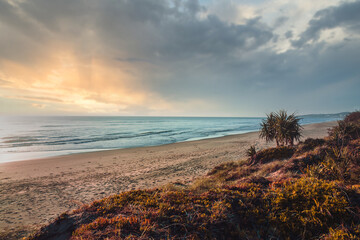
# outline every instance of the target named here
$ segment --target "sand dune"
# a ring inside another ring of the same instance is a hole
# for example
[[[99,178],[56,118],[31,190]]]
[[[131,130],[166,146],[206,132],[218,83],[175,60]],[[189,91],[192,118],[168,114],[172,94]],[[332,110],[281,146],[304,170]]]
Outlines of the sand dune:
[[[21,229],[27,232],[46,223],[65,211],[73,209],[84,203],[126,190],[155,187],[171,182],[179,181],[186,183],[204,174],[215,166],[221,163],[245,158],[245,153],[250,145],[255,144],[257,149],[261,149],[275,145],[258,139],[258,132],[250,133],[203,140],[178,143],[153,147],[113,150],[78,154],[17,162],[4,163],[0,164],[0,233],[6,231],[17,231]],[[327,133],[327,129],[334,126],[336,122],[323,123],[306,125],[303,132],[304,138],[311,137],[324,137]]]

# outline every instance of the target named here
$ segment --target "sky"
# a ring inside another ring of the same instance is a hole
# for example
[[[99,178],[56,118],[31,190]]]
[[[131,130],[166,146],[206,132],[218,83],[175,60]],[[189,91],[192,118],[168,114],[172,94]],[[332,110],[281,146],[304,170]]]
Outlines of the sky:
[[[281,109],[302,114],[317,113],[332,113],[359,110],[360,104],[360,1],[315,0],[135,0],[0,0],[0,115],[85,115],[186,116],[263,116],[267,113]]]

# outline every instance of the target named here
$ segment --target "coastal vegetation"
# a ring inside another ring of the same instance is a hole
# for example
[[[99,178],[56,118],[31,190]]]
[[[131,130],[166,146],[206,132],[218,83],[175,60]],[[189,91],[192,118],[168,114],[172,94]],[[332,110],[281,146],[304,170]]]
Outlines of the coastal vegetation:
[[[260,136],[261,137],[266,139],[266,141],[271,141],[275,140],[277,145],[278,146],[282,146],[287,145],[294,146],[294,140],[299,140],[301,136],[301,132],[302,128],[300,124],[300,118],[295,115],[295,113],[288,115],[285,110],[280,110],[277,112],[272,112],[268,114],[266,119],[262,121],[261,125]]]
[[[216,167],[205,176],[188,185],[180,184],[172,184],[153,189],[129,191],[107,197],[93,202],[73,211],[62,214],[57,219],[28,238],[33,239],[69,238],[74,239],[334,239],[360,239],[360,112],[353,112],[329,131],[329,135],[323,139],[307,139],[294,146],[294,140],[299,140],[301,128],[297,117],[293,115],[288,116],[284,111],[268,114],[268,119],[261,124],[267,128],[260,133],[268,140],[276,140],[278,147],[256,151],[254,146],[248,150],[248,159],[224,163]],[[291,131],[279,127],[288,121],[292,122]],[[281,123],[277,126],[274,122],[279,116]],[[281,128],[281,133],[277,132]]]

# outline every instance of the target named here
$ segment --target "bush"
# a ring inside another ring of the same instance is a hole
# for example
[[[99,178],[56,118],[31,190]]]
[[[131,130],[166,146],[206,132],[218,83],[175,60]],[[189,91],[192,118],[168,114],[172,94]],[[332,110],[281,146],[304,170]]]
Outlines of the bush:
[[[344,122],[350,123],[348,122],[356,123],[360,123],[360,111],[356,111],[354,112],[353,112],[349,114],[345,117]]]
[[[249,166],[246,161],[241,161],[239,162],[230,162],[224,163],[219,165],[209,172],[205,178],[204,177],[196,180],[192,185],[191,188],[196,189],[199,187],[203,189],[211,189],[211,185],[219,187],[220,186],[238,180],[242,178],[248,177],[254,173],[259,169],[253,166]]]
[[[360,238],[360,231],[359,227],[360,226],[347,228],[343,226],[341,226],[335,229],[331,228],[330,229],[329,234],[326,235],[321,238],[321,239],[326,240],[355,240]]]
[[[256,149],[254,145],[253,145],[248,149],[247,149],[246,153],[248,157],[253,158],[256,154]]]
[[[269,188],[267,180],[263,178],[254,178],[252,182],[212,189],[200,194],[190,190],[176,191],[169,191],[162,189],[129,191],[100,200],[86,206],[75,216],[69,215],[65,218],[58,218],[53,224],[57,230],[62,229],[66,226],[73,239],[302,239],[318,238],[329,233],[329,229],[335,229],[341,225],[350,227],[354,218],[348,210],[351,206],[345,193],[333,183],[309,178],[283,182]],[[47,229],[43,229],[43,233],[29,238],[30,239],[48,239],[51,234]],[[77,219],[82,215],[82,220]],[[348,195],[352,198],[352,194]]]
[[[282,237],[288,239],[308,239],[313,238],[327,232],[329,228],[348,222],[351,218],[350,213],[346,210],[350,205],[344,192],[337,187],[334,183],[324,181],[313,178],[302,178],[295,181],[288,181],[282,186],[274,189],[269,196],[270,219],[279,232]]]
[[[240,188],[236,187],[233,189],[222,188],[213,189],[201,194],[196,194],[190,191],[181,192],[179,191],[163,191],[159,190],[147,191],[132,191],[113,196],[96,202],[88,206],[88,212],[94,215],[89,219],[90,221],[75,228],[72,239],[116,239],[121,238],[134,239],[236,239],[247,230],[249,226],[253,226],[259,215],[259,210],[253,207],[253,204],[258,203],[262,198],[260,188],[253,184],[248,184]]]
[[[360,171],[359,160],[360,156],[359,155],[358,149],[354,149],[350,146],[340,147],[335,146],[330,149],[325,156],[319,163],[315,165],[307,166],[306,172],[307,176],[333,181],[333,180],[340,181],[346,183],[355,183],[359,182],[359,175]]]
[[[355,124],[351,122],[339,121],[338,122],[338,126],[333,127],[329,132],[329,136],[333,143],[334,144],[340,146],[346,144],[348,144],[349,141],[360,138],[360,124]]]
[[[320,163],[317,165],[315,165],[308,167],[307,172],[306,170],[308,176],[324,179],[332,181],[333,180],[345,181],[349,179],[350,173],[350,166],[351,160],[345,156],[345,154],[336,149],[332,149],[332,153],[328,153],[324,160]]]
[[[233,170],[233,169],[238,167],[241,163],[233,162],[225,162],[215,167],[210,171],[209,171],[207,175],[217,175],[221,174],[225,172],[227,174],[228,171]]]
[[[313,150],[317,147],[324,145],[327,142],[323,139],[319,139],[307,138],[304,142],[300,142],[297,148],[296,153],[302,153],[307,152]]]
[[[256,153],[253,157],[252,163],[254,164],[257,163],[266,163],[275,160],[280,160],[289,158],[294,154],[295,150],[293,147],[281,146],[283,147],[271,148],[265,149]]]

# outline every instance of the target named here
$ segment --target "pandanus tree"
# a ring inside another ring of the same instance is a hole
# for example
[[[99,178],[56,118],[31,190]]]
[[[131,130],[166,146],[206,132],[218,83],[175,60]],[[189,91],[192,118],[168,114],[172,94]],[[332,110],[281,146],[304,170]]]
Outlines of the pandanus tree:
[[[273,112],[267,115],[267,118],[262,121],[261,126],[260,137],[266,139],[266,141],[271,141],[275,140],[277,145],[277,146],[281,146],[288,145],[293,146],[295,140],[299,140],[301,136],[301,132],[302,128],[300,124],[300,118],[295,115],[294,113],[289,115],[287,113],[284,109],[274,113]]]
[[[261,138],[265,138],[267,142],[270,141],[276,140],[277,146],[279,145],[279,144],[276,137],[276,119],[274,113],[269,113],[271,114],[267,114],[267,116],[266,120],[263,120],[261,124],[260,123],[261,127],[260,136]]]

